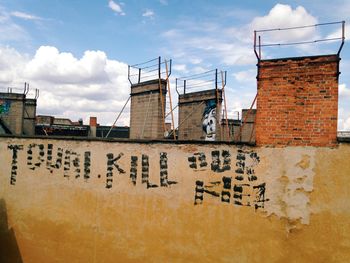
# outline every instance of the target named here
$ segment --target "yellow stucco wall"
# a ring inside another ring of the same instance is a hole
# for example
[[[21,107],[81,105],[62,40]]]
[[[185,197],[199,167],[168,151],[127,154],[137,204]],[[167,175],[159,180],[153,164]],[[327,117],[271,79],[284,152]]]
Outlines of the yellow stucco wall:
[[[220,144],[191,144],[145,143],[36,139],[0,138],[0,262],[15,262],[20,259],[24,262],[350,262],[350,144],[341,144],[335,148],[295,147],[277,148],[250,147]],[[62,148],[62,165],[56,166],[58,148]],[[137,166],[130,172],[132,155]],[[107,176],[108,167],[112,168],[113,177]],[[14,145],[18,146],[17,155],[14,159]],[[148,187],[146,181],[147,169],[149,173]],[[132,176],[137,169],[137,178]]]

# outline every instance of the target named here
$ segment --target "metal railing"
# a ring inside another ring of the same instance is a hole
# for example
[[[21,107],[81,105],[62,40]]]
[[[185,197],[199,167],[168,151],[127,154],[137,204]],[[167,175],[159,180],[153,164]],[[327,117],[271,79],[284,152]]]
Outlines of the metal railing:
[[[293,27],[279,28],[272,29],[254,30],[254,52],[258,60],[262,60],[262,47],[270,47],[291,46],[298,45],[313,44],[321,42],[341,41],[340,45],[336,54],[339,55],[343,47],[345,40],[345,21],[337,21],[339,22],[322,23],[311,25]],[[336,25],[341,23],[341,36],[337,37],[320,38],[316,39],[309,40],[296,42],[272,43],[262,44],[262,36],[264,33],[277,31],[281,32],[282,31],[303,30],[302,29],[310,28],[323,27],[332,25]]]
[[[188,91],[193,92],[197,91],[201,91],[209,89],[220,89],[226,86],[227,71],[218,71],[218,69],[214,69],[202,73],[190,75],[185,77],[176,78],[176,90],[179,95],[188,93]],[[221,74],[225,74],[222,79]]]
[[[162,63],[161,58],[160,56],[156,58],[140,63],[132,65],[128,65],[128,79],[131,85],[136,84],[138,84],[146,81],[160,79],[165,78],[163,79],[168,79],[171,74],[172,63],[172,59],[168,60],[169,64],[168,70],[167,71],[165,65],[166,61],[165,59]]]

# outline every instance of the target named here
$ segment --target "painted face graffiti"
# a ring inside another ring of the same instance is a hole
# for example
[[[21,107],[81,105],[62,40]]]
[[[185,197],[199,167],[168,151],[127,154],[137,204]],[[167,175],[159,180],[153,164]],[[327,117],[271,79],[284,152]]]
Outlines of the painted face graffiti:
[[[9,112],[11,105],[11,103],[9,101],[5,100],[0,100],[0,115],[5,114],[7,114]]]
[[[206,135],[205,140],[210,141],[215,141],[216,129],[216,104],[215,100],[212,100],[208,101],[205,109],[203,114],[203,118],[202,127],[205,134]]]

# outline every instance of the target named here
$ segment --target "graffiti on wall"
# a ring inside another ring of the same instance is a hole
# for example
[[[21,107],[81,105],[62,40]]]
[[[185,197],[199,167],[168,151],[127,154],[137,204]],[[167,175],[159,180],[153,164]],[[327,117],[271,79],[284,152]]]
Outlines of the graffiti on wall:
[[[55,171],[61,171],[63,167],[62,176],[67,179],[73,178],[77,179],[80,178],[83,172],[83,179],[87,182],[91,177],[91,164],[92,160],[91,155],[91,151],[86,151],[82,154],[70,149],[65,149],[58,147],[55,150],[53,144],[48,144],[45,151],[45,145],[32,143],[27,146],[26,152],[27,156],[26,160],[27,168],[33,171],[42,167],[45,167],[51,174]],[[149,170],[150,166],[149,161],[149,156],[143,153],[140,157],[136,156],[131,156],[130,161],[130,180],[133,185],[137,185],[138,167],[138,160],[141,160],[141,184],[146,186],[146,188],[167,187],[177,183],[176,181],[170,180],[168,173],[168,157],[166,152],[161,152],[159,155],[159,182],[151,182],[149,174]],[[113,187],[113,183],[115,175],[122,175],[127,173],[120,163],[121,159],[125,157],[123,152],[117,154],[111,153],[106,153],[106,167],[105,188],[109,189]],[[10,182],[11,185],[15,185],[17,180],[18,160],[18,153],[26,148],[22,145],[9,145],[8,149],[12,151],[12,162]],[[101,178],[100,173],[97,178]],[[54,149],[57,153],[54,154]]]
[[[4,114],[8,114],[9,111],[11,106],[11,102],[7,100],[4,100],[0,99],[0,115]]]
[[[260,164],[260,158],[256,152],[239,148],[233,158],[229,150],[214,150],[209,153],[201,152],[196,152],[187,157],[188,169],[197,173],[196,178],[203,172],[210,175],[206,180],[201,180],[193,179],[194,185],[194,205],[199,205],[204,203],[207,198],[214,198],[223,203],[231,203],[238,206],[248,206],[256,208],[254,209],[264,208],[264,203],[269,200],[265,196],[267,183],[260,181],[254,169]],[[92,155],[91,151],[77,152],[71,149],[64,149],[60,147],[56,147],[52,144],[40,144],[32,143],[27,146],[14,144],[8,145],[9,152],[12,152],[12,159],[10,175],[10,185],[16,185],[19,165],[18,157],[20,153],[26,154],[26,166],[29,170],[46,169],[48,173],[59,172],[64,179],[77,179],[82,178],[85,182],[89,181],[91,177]],[[107,190],[112,188],[119,176],[125,176],[132,186],[140,185],[145,187],[146,189],[162,187],[170,189],[172,185],[178,184],[176,180],[171,180],[171,175],[168,170],[168,153],[162,150],[159,154],[159,162],[153,163],[157,165],[158,177],[158,182],[153,175],[151,181],[150,172],[150,157],[146,154],[125,156],[123,152],[113,153],[107,153],[105,156],[105,165],[106,171],[104,179],[104,186]],[[128,172],[123,166],[130,162],[130,169]],[[97,174],[97,178],[101,178],[101,174]]]
[[[206,105],[203,115],[202,127],[205,134],[205,140],[210,141],[215,141],[216,131],[216,101],[214,100],[208,100],[206,103]]]
[[[260,159],[255,151],[249,151],[241,149],[238,149],[236,156],[235,168],[231,170],[231,156],[230,152],[226,150],[218,151],[216,150],[211,152],[212,160],[210,167],[211,171],[215,173],[222,173],[226,171],[231,171],[228,175],[222,176],[220,180],[204,182],[203,180],[197,180],[195,184],[195,191],[194,204],[197,205],[202,204],[206,195],[217,198],[225,203],[232,203],[239,206],[251,206],[256,209],[263,208],[266,201],[270,201],[265,197],[266,187],[266,182],[258,182],[258,178],[255,172],[255,167],[259,164]],[[192,156],[188,157],[189,167],[195,171],[204,171],[209,168],[206,162],[206,157],[204,153],[194,153]]]

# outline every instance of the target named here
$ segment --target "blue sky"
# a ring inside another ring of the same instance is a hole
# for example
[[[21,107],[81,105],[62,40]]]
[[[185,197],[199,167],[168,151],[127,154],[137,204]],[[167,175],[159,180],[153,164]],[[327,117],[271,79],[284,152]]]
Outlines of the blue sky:
[[[40,89],[37,114],[50,114],[75,120],[82,117],[86,122],[90,116],[96,116],[101,124],[108,124],[112,123],[129,95],[130,85],[127,79],[127,65],[145,61],[160,56],[173,60],[173,73],[171,77],[172,98],[177,104],[177,95],[174,91],[175,78],[203,72],[211,69],[228,70],[227,91],[229,117],[233,116],[237,110],[249,107],[256,93],[256,59],[253,52],[253,31],[259,29],[298,26],[345,20],[350,28],[350,2],[337,0],[331,1],[230,1],[180,0],[126,1],[96,0],[92,1],[72,0],[0,0],[0,89],[5,89],[9,86],[21,88],[24,81],[29,82],[32,88]],[[350,129],[350,73],[350,48],[346,42],[341,55],[341,66],[339,110],[339,130]],[[336,26],[295,31],[287,34],[263,36],[263,43],[311,40],[339,35],[340,26]],[[265,58],[334,53],[338,47],[336,42],[336,46],[323,44],[262,50]],[[128,125],[128,114],[124,113],[117,125]]]

